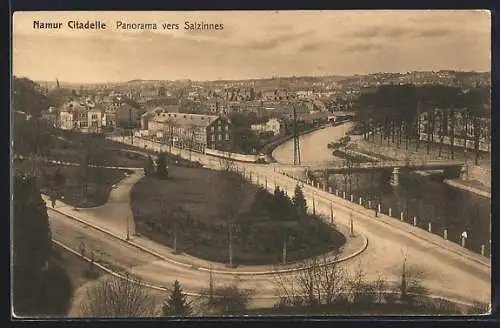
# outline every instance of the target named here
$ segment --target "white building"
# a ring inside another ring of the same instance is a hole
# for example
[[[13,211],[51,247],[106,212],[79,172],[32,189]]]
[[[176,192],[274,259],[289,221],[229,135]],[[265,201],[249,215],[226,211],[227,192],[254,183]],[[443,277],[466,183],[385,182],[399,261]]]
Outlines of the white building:
[[[59,112],[58,125],[61,129],[70,130],[74,130],[82,132],[100,132],[102,128],[106,123],[104,109],[92,103],[92,107],[88,106],[90,104],[73,101],[64,105]]]
[[[73,114],[67,111],[60,111],[59,114],[59,127],[64,130],[72,130],[73,128]]]
[[[278,135],[280,133],[281,129],[281,122],[276,118],[270,118],[266,123],[260,124],[252,124],[251,126],[251,130],[260,133],[272,132],[274,136]]]

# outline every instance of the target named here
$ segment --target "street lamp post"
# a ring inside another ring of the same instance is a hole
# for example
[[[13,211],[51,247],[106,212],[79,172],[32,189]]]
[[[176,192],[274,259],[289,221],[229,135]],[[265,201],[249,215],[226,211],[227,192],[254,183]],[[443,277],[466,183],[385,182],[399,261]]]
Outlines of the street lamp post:
[[[174,228],[173,245],[173,252],[176,253],[177,251],[177,225],[175,221],[174,223]]]
[[[312,197],[313,213],[313,215],[316,215],[316,211],[315,200],[315,194],[313,191]]]
[[[233,236],[232,231],[232,224],[229,224],[228,229],[229,227],[229,267],[233,267],[233,256],[232,239]]]
[[[133,146],[133,134],[132,117],[132,108],[130,108],[129,111],[129,127],[130,131],[131,143]]]
[[[287,248],[287,236],[285,233],[283,241],[283,249],[282,262],[284,266],[286,264]]]
[[[127,241],[130,240],[129,224],[129,218],[130,217],[126,216],[126,239]]]
[[[353,228],[353,215],[351,211],[350,216],[350,234],[352,237],[354,233]]]

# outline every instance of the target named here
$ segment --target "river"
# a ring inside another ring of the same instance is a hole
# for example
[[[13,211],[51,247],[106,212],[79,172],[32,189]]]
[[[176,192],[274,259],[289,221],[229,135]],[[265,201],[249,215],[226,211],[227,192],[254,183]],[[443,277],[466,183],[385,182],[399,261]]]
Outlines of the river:
[[[485,248],[485,256],[490,254],[490,245],[491,199],[467,192],[445,184],[440,176],[423,176],[416,173],[401,173],[399,186],[391,186],[387,175],[380,173],[360,173],[347,176],[340,174],[330,176],[328,185],[334,190],[345,191],[348,195],[353,194],[357,202],[361,196],[367,206],[369,199],[373,209],[378,203],[382,204],[382,212],[387,214],[390,207],[393,216],[399,219],[402,211],[404,220],[413,225],[413,216],[417,217],[417,226],[427,230],[431,221],[431,231],[442,236],[446,228],[448,239],[457,243],[461,242],[461,233],[467,231],[466,247],[479,253],[483,244]],[[328,143],[343,136],[352,125],[348,123],[343,125],[321,129],[300,137],[300,146],[301,164],[306,165],[344,162],[344,158],[334,157],[327,147]],[[280,163],[293,164],[293,139],[276,148],[273,153],[273,157]]]

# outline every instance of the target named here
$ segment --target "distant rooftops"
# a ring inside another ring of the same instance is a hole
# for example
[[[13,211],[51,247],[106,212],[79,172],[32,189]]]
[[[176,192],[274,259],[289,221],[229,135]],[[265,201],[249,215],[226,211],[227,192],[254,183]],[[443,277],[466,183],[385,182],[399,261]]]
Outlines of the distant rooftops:
[[[154,98],[145,100],[141,103],[145,106],[153,106],[172,105],[176,105],[180,104],[178,98],[172,97],[156,97]]]
[[[215,115],[190,114],[184,113],[172,113],[161,111],[154,111],[152,112],[145,113],[142,117],[146,119],[150,119],[154,121],[162,123],[171,122],[177,125],[190,125],[194,126],[205,127],[209,125],[219,118]]]

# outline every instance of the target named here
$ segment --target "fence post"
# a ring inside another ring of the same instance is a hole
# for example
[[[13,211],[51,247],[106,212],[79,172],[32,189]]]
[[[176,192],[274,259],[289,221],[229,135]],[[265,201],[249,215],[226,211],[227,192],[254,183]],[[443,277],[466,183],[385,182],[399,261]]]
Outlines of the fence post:
[[[405,212],[401,211],[400,216],[400,220],[403,221],[404,221],[404,213]]]
[[[328,191],[331,195],[332,191],[332,187],[330,185],[328,188]]]
[[[378,212],[381,213],[381,203],[379,203],[378,206]]]
[[[359,197],[359,205],[362,205],[362,197]]]
[[[432,222],[429,222],[428,225],[428,231],[431,232],[432,232]]]
[[[413,225],[416,226],[417,226],[417,218],[415,215],[413,218]]]
[[[481,255],[484,256],[485,254],[485,245],[481,245]]]
[[[343,199],[346,199],[346,194],[344,190],[343,193]]]
[[[368,203],[368,208],[371,208],[371,200],[369,200]]]
[[[354,200],[354,195],[352,194],[351,193],[350,198],[351,202],[355,201]]]
[[[388,210],[388,216],[392,217],[392,210],[390,207]]]
[[[445,228],[443,232],[443,237],[446,241],[448,238],[448,232],[446,228]]]

